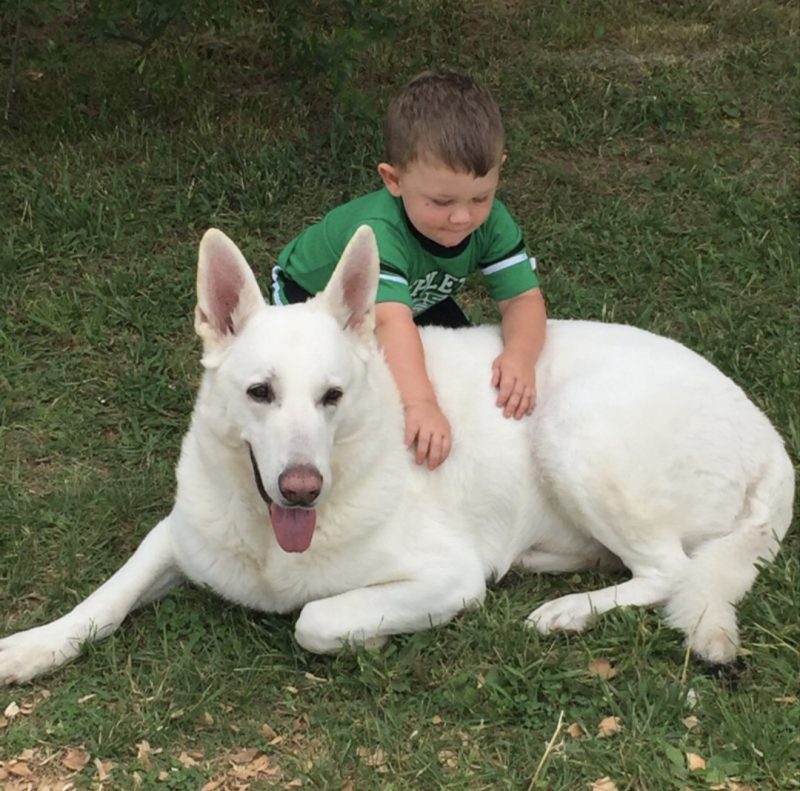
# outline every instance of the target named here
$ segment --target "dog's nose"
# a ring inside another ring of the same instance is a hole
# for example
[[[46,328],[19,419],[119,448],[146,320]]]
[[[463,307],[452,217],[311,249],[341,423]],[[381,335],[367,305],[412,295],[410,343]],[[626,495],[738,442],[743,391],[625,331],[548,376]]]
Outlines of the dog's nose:
[[[278,480],[279,489],[286,502],[292,505],[307,507],[311,505],[320,494],[323,480],[319,471],[311,465],[305,464],[290,467],[282,472]]]

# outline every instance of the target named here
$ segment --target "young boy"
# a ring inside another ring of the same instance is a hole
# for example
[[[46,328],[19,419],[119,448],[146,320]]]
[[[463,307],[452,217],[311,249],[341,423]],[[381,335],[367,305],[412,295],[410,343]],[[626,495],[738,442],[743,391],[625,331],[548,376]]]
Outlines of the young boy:
[[[406,445],[415,447],[416,462],[433,469],[444,461],[451,450],[451,431],[447,417],[442,413],[426,370],[423,347],[417,327],[432,324],[454,327],[470,325],[451,295],[459,289],[470,272],[480,268],[501,313],[504,350],[492,363],[491,382],[498,392],[497,403],[506,417],[520,418],[532,412],[535,404],[534,366],[545,340],[546,310],[533,260],[527,253],[520,230],[503,204],[495,196],[504,155],[504,133],[499,107],[485,88],[461,74],[425,72],[406,85],[389,105],[384,127],[387,160],[377,166],[384,188],[333,209],[318,223],[309,227],[284,248],[273,271],[274,304],[301,301],[324,288],[346,244],[359,225],[368,224],[376,234],[381,265],[376,310],[376,332],[405,408]]]

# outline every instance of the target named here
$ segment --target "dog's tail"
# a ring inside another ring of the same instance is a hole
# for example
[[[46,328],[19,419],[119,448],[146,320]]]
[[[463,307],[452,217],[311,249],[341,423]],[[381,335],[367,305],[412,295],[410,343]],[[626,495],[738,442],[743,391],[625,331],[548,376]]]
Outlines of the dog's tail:
[[[794,493],[794,470],[781,442],[777,442],[760,475],[747,489],[740,512],[730,533],[708,541],[696,549],[678,578],[665,607],[670,624],[687,633],[689,647],[698,655],[712,663],[727,663],[734,660],[739,643],[735,606],[752,586],[758,571],[758,564],[771,561],[777,553],[780,542],[790,526]]]

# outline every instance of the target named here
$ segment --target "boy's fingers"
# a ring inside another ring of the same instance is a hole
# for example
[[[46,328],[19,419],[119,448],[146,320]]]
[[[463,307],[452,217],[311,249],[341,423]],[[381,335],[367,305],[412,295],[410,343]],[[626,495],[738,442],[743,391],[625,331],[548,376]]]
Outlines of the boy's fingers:
[[[529,391],[525,389],[520,391],[516,408],[514,411],[514,418],[519,419],[524,416],[527,412],[530,400]]]
[[[431,439],[430,447],[428,455],[428,461],[427,465],[429,470],[432,470],[439,466],[444,459],[443,456],[443,447],[444,437],[441,435],[434,435]]]
[[[417,440],[421,430],[421,427],[415,419],[406,423],[405,432],[405,441],[406,447],[411,447]]]
[[[424,463],[426,457],[428,452],[428,448],[430,440],[430,432],[426,432],[423,426],[416,425],[408,432],[411,436],[411,441],[408,446],[414,450],[415,461],[418,465]]]
[[[507,405],[509,400],[512,396],[516,380],[507,376],[500,380],[498,389],[497,404],[499,406]]]
[[[505,390],[505,394],[503,398],[498,397],[498,406],[504,406],[504,416],[508,417],[515,414],[519,408],[521,400],[524,394],[524,387],[517,378],[509,380],[507,376],[505,389],[501,384],[501,393]]]
[[[448,457],[452,447],[452,442],[451,435],[448,433],[441,435],[437,435],[432,442],[432,450],[435,454],[433,462],[429,469],[434,469],[443,463]]]
[[[514,415],[515,419],[520,419],[531,413],[531,399],[529,394],[525,394],[521,399]]]
[[[515,416],[517,419],[524,417],[533,413],[536,401],[535,389],[527,389]]]
[[[452,448],[452,442],[450,436],[444,438],[442,453],[442,462],[447,459],[449,455]]]
[[[504,417],[512,417],[519,419],[533,412],[535,405],[535,387],[523,384],[522,380],[508,372],[504,375],[499,366],[493,366],[492,382],[497,389],[496,405],[503,408]]]
[[[516,414],[521,402],[522,393],[518,392],[512,392],[505,405],[504,414],[505,417],[509,417]]]
[[[430,448],[431,436],[429,433],[425,434],[420,433],[417,437],[416,444],[416,458],[415,456],[416,463],[420,465],[424,463],[429,454]]]
[[[504,416],[508,417],[512,415],[516,419],[520,419],[525,416],[532,414],[535,404],[535,391],[531,388],[525,388],[513,392],[508,402],[504,411]]]

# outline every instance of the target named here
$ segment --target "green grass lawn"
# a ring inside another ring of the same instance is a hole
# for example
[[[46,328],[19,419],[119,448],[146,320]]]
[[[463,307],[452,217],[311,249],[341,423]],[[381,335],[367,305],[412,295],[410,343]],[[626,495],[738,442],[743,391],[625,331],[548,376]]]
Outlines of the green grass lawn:
[[[627,322],[669,335],[707,356],[740,384],[777,425],[795,462],[800,456],[800,345],[798,8],[790,2],[626,2],[405,0],[392,4],[313,1],[303,12],[282,1],[269,12],[243,2],[228,7],[222,29],[175,23],[145,52],[118,38],[89,39],[81,2],[22,3],[1,22],[0,84],[6,99],[0,145],[0,634],[30,627],[65,613],[118,567],[171,504],[173,470],[200,374],[198,346],[192,331],[196,250],[203,229],[219,226],[240,245],[265,286],[282,243],[337,202],[377,187],[381,109],[397,87],[426,66],[466,69],[492,86],[505,112],[510,147],[501,190],[539,260],[551,316]],[[512,573],[492,589],[484,607],[430,632],[395,639],[381,654],[355,650],[330,659],[308,655],[293,642],[293,618],[253,614],[189,587],[135,614],[114,635],[59,672],[27,686],[0,690],[0,786],[8,788],[116,788],[505,789],[681,791],[800,788],[800,543],[795,524],[776,563],[765,569],[740,609],[745,664],[736,684],[704,675],[657,612],[617,611],[584,635],[541,638],[521,625],[535,604],[554,595],[598,586],[606,579],[596,573],[543,578]],[[477,282],[464,301],[477,320],[494,315]]]

